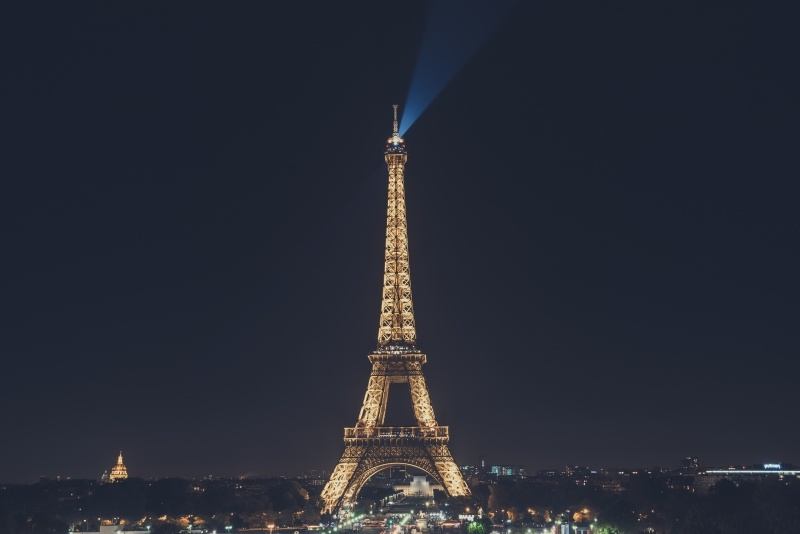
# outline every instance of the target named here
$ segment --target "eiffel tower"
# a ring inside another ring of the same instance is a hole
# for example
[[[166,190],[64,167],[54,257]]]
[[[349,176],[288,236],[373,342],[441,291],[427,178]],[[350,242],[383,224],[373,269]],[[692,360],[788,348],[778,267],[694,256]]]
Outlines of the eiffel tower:
[[[323,512],[332,513],[340,508],[351,507],[364,484],[376,473],[393,466],[410,466],[422,470],[441,484],[450,496],[467,496],[471,494],[449,450],[449,428],[437,424],[422,369],[427,357],[416,347],[416,332],[411,291],[404,183],[404,169],[407,158],[405,144],[398,132],[397,109],[394,105],[393,135],[387,141],[384,152],[388,170],[388,200],[383,288],[377,347],[368,357],[373,366],[356,426],[344,428],[344,451],[321,495]],[[409,385],[416,425],[411,427],[384,427],[389,390],[392,383],[405,383]]]

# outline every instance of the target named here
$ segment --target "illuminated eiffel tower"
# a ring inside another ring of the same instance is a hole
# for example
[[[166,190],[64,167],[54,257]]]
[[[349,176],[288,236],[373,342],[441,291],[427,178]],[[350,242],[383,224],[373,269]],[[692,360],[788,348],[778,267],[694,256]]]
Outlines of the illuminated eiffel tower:
[[[398,133],[397,108],[395,104],[392,136],[387,141],[384,152],[388,170],[388,199],[383,289],[377,348],[368,356],[372,370],[356,425],[344,429],[345,449],[321,495],[324,512],[332,513],[341,507],[349,507],[354,503],[361,488],[376,473],[393,466],[410,466],[420,469],[439,482],[450,496],[468,496],[470,492],[449,450],[449,429],[437,423],[422,370],[427,356],[416,347],[416,333],[411,291],[404,183],[404,169],[407,157],[404,141]],[[417,425],[412,427],[384,427],[389,390],[391,383],[408,383],[410,390],[414,413]]]

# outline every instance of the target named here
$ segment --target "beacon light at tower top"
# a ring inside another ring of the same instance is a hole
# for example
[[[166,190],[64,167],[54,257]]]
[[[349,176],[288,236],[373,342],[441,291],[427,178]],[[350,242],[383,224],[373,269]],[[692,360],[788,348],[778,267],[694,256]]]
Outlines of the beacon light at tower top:
[[[398,105],[394,104],[393,107],[393,128],[392,135],[387,139],[384,153],[387,157],[392,154],[406,154],[405,142],[399,133],[398,110]]]

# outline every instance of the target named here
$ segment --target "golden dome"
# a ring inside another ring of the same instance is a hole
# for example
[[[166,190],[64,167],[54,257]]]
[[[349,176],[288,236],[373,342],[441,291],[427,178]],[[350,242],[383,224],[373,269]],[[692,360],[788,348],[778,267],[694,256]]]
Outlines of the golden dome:
[[[122,451],[120,451],[118,456],[116,465],[113,466],[110,473],[109,478],[112,482],[127,479],[128,477],[127,469],[123,461]]]

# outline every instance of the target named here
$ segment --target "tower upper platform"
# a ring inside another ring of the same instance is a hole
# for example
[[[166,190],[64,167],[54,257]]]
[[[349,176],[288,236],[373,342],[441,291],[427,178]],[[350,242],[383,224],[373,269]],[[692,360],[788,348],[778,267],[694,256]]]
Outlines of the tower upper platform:
[[[393,108],[394,112],[393,129],[393,135],[387,139],[384,153],[385,155],[396,154],[406,154],[406,149],[404,139],[399,134],[397,112],[398,106],[394,104]]]

